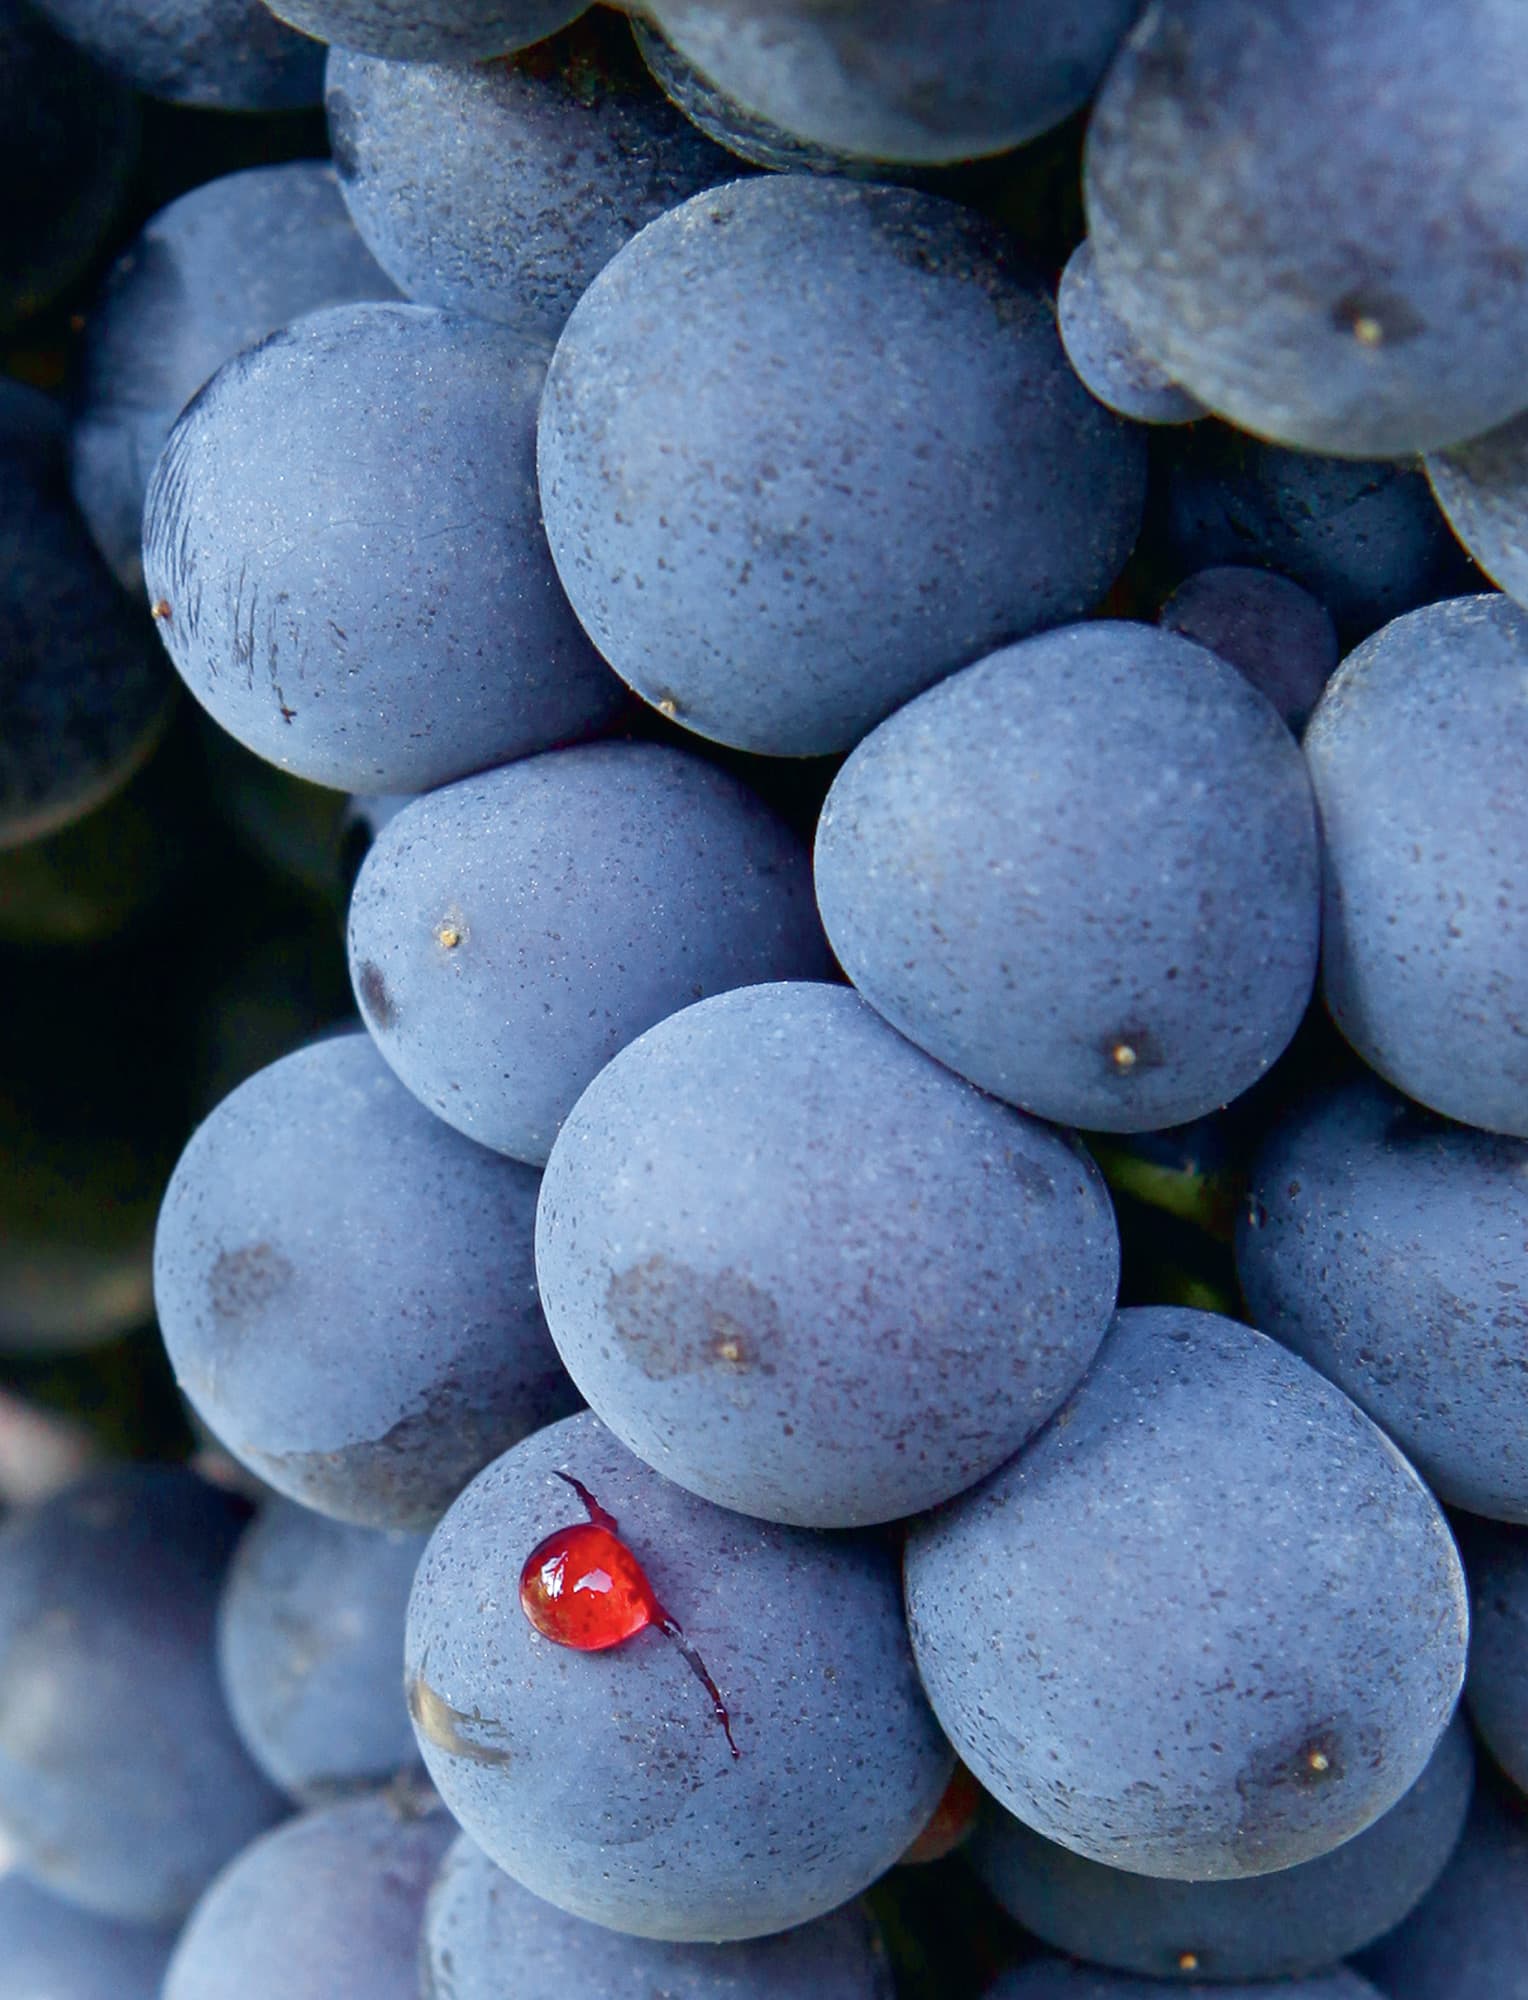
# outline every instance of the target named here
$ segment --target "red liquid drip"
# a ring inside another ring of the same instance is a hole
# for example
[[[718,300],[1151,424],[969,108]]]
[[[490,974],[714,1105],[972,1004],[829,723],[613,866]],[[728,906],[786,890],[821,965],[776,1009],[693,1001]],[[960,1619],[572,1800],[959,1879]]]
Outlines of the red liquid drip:
[[[709,1672],[679,1626],[659,1602],[636,1556],[617,1534],[617,1522],[575,1477],[559,1471],[556,1475],[575,1489],[590,1515],[590,1521],[554,1531],[537,1544],[523,1565],[520,1590],[522,1608],[534,1628],[552,1642],[581,1651],[600,1651],[620,1644],[653,1625],[675,1644],[707,1692],[734,1759],[740,1754],[731,1732],[729,1713]]]

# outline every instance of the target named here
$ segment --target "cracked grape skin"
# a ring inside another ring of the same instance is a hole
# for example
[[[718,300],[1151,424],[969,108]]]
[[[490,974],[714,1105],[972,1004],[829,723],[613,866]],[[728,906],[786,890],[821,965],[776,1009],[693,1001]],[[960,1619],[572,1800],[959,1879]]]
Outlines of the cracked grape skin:
[[[990,1800],[985,1802],[971,1854],[978,1874],[1008,1913],[1054,1949],[1152,1979],[1199,1985],[1202,1980],[1286,1980],[1321,1969],[1372,1942],[1403,1919],[1435,1882],[1460,1838],[1473,1788],[1474,1762],[1470,1729],[1457,1712],[1423,1772],[1408,1792],[1370,1827],[1324,1856],[1274,1873],[1221,1882],[1179,1882],[1144,1876],[1089,1861],[1034,1832]]]
[[[161,2000],[417,2000],[420,1933],[425,1902],[436,1871],[458,1829],[424,1786],[413,1792],[401,1786],[297,1816],[245,1850],[219,1875],[193,1911],[176,1945]]]
[[[521,1888],[463,1834],[447,1854],[427,1903],[421,1959],[421,2000],[627,2000],[637,1988],[666,2000],[893,2000],[890,1968],[874,1920],[861,1904],[852,1904],[779,1935],[727,1944],[690,1944],[639,1939],[572,1917]]]
[[[977,1482],[1033,1435],[1083,1377],[1115,1307],[1120,1251],[1107,1191],[1091,1159],[1063,1135],[976,1091],[901,1038],[849,987],[784,982],[727,993],[674,1014],[621,1052],[580,1098],[551,1153],[538,1205],[536,1266],[549,1326],[579,1390],[624,1442],[668,1478],[711,1501],[761,1518],[817,1528],[864,1526],[918,1513]]]
[[[1225,1105],[1265,1073],[1296,1030],[1314,985],[1318,944],[1319,868],[1314,807],[1300,752],[1272,706],[1235,668],[1188,640],[1143,625],[1102,619],[1040,635],[994,654],[912,701],[861,742],[833,781],[815,840],[818,902],[829,939],[857,989],[899,1030],[974,1084],[1041,1117],[1095,1131],[1132,1132],[1182,1124]]]
[[[468,311],[553,340],[603,265],[649,221],[705,187],[736,176],[737,163],[694,128],[654,86],[637,54],[628,24],[601,9],[528,57],[483,65],[402,65],[335,49],[327,62],[326,99],[330,138],[344,196],[359,231],[403,291],[416,302]]]
[[[1442,1115],[1491,1131],[1528,1139],[1528,820],[1523,811],[1523,774],[1528,765],[1528,708],[1522,697],[1528,666],[1528,612],[1495,593],[1438,602],[1394,621],[1348,656],[1327,688],[1304,735],[1304,747],[1324,834],[1322,988],[1332,1019],[1366,1063],[1398,1089]]]
[[[615,717],[624,693],[580,631],[559,586],[540,526],[533,460],[536,414],[547,356],[543,343],[484,321],[423,306],[370,302],[313,311],[224,364],[181,415],[154,470],[145,506],[143,563],[146,591],[170,657],[200,704],[249,750],[309,781],[352,792],[415,792],[597,730]]]
[[[1112,303],[1146,349],[1187,391],[1246,431],[1299,449],[1363,458],[1393,458],[1444,447],[1500,425],[1523,406],[1522,356],[1528,337],[1528,159],[1520,139],[1528,111],[1528,20],[1518,0],[1325,0],[1318,6],[1250,0],[1155,0],[1124,44],[1092,108],[1084,176],[1089,232]]]
[[[650,224],[604,267],[563,329],[548,375],[537,436],[541,499],[554,560],[577,615],[612,666],[644,699],[694,733],[749,751],[800,757],[848,748],[899,703],[1002,642],[1090,610],[1123,566],[1140,526],[1146,472],[1141,434],[1091,398],[1064,359],[1050,297],[997,227],[951,202],[911,190],[803,174],[755,176],[704,192]]]
[[[619,742],[575,747],[519,762],[419,798],[381,828],[356,880],[349,916],[349,962],[361,1012],[383,1056],[430,1111],[480,1143],[539,1166],[580,1093],[628,1041],[698,997],[770,979],[827,977],[832,967],[812,898],[809,858],[802,840],[735,776],[684,750],[653,744]]]
[[[302,1804],[315,1805],[346,1792],[382,1784],[418,1759],[401,1689],[403,1635],[409,1590],[426,1539],[422,1534],[355,1527],[273,1495],[241,1539],[220,1598],[217,1629],[219,1670],[231,1713],[249,1752],[274,1783]]]
[[[220,1866],[284,1813],[287,1805],[242,1749],[223,1700],[214,1655],[215,1608],[223,1574],[248,1508],[179,1467],[126,1465],[95,1473],[38,1507],[13,1512],[0,1529],[0,1827],[26,1871],[43,1885],[101,1915],[157,1926],[178,1922]]]
[[[1444,1515],[1409,1464],[1349,1398],[1268,1337],[1218,1315],[1168,1306],[1120,1312],[1081,1388],[1040,1436],[981,1487],[913,1525],[905,1558],[909,1619],[923,1683],[958,1754],[999,1801],[1041,1834],[1094,1861],[1182,1881],[1219,1881],[1284,1869],[1326,1853],[1371,1825],[1416,1782],[1452,1714],[1463,1681],[1467,1623],[1464,1579]]]
[[[98,546],[124,587],[142,595],[142,529],[145,498],[153,466],[183,408],[218,368],[239,352],[308,311],[361,299],[388,300],[396,290],[354,231],[329,162],[302,160],[225,175],[188,191],[152,217],[113,266],[88,316],[81,346],[70,443],[73,494]]]
[[[371,1527],[429,1528],[474,1471],[520,1437],[578,1404],[559,1364],[535,1294],[532,1240],[538,1174],[466,1140],[419,1105],[390,1073],[367,1037],[357,1032],[313,1044],[265,1068],[222,1101],[186,1146],[164,1199],[155,1246],[155,1292],[162,1332],[182,1389],[229,1451],[281,1493],[333,1518]]]
[[[700,1501],[640,1463],[588,1412],[530,1437],[479,1475],[440,1522],[421,1563],[410,1605],[406,1665],[410,1705],[425,1762],[446,1803],[481,1849],[532,1892],[578,1916],[641,1936],[681,1941],[733,1941],[786,1929],[837,1908],[885,1872],[927,1822],[953,1769],[953,1758],[929,1711],[913,1669],[892,1551],[880,1538],[812,1533],[759,1522]],[[544,1537],[584,1518],[558,1471],[572,1471],[619,1522],[620,1534],[719,1686],[741,1754],[734,1760],[705,1692],[674,1643],[656,1628],[601,1653],[555,1645],[533,1630],[519,1603],[521,1564]]]
[[[1248,1197],[1237,1231],[1237,1272],[1254,1321],[1339,1385],[1393,1438],[1447,1505],[1506,1520],[1528,1520],[1528,1144],[1447,1121],[1402,1097],[1367,1072],[1345,1087],[1288,1110],[1274,1125],[1252,1166]]]
[[[12,1871],[0,1878],[0,1965],[4,1965],[8,2000],[160,2000],[163,1976],[174,1941],[174,1930],[144,1927],[97,1916],[59,1898]]]

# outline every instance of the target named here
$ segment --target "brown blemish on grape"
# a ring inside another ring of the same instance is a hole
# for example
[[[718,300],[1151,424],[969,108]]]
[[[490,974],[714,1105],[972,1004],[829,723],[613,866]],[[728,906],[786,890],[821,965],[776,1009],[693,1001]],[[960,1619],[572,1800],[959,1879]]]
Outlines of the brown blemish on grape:
[[[240,1249],[220,1252],[213,1264],[208,1282],[209,1298],[213,1314],[220,1320],[238,1320],[260,1311],[290,1286],[294,1270],[289,1261],[268,1242],[260,1242]]]
[[[397,1012],[381,970],[373,961],[365,961],[359,969],[357,981],[358,996],[363,1010],[376,1027],[385,1030],[396,1024]]]
[[[421,1673],[410,1681],[407,1692],[409,1714],[419,1735],[439,1749],[484,1765],[504,1765],[511,1762],[510,1751],[497,1745],[484,1743],[466,1732],[470,1729],[502,1735],[502,1725],[494,1719],[483,1717],[477,1709],[462,1711],[450,1705],[433,1689]]]
[[[169,619],[172,613],[172,608],[170,603],[167,599],[161,598],[154,602],[151,608],[151,615],[157,621],[164,621]]]
[[[668,1380],[720,1364],[734,1371],[755,1370],[766,1377],[775,1374],[784,1332],[775,1299],[736,1270],[704,1273],[658,1253],[611,1277],[606,1288],[605,1308],[627,1359],[649,1380]]]

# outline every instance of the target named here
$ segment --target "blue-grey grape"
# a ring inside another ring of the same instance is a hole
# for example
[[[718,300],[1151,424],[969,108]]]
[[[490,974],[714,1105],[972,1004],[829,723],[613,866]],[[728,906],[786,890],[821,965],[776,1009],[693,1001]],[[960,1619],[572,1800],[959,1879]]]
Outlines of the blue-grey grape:
[[[6,2000],[160,2000],[162,1981],[175,1933],[97,1916],[41,1888],[12,1870],[0,1877],[0,1963],[4,1968]]]
[[[870,734],[840,771],[824,805],[815,845],[818,900],[830,941],[857,988],[900,1031],[979,1086],[1044,1117],[1101,1131],[1146,1130],[1192,1120],[1246,1090],[1284,1049],[1303,1015],[1315,976],[1319,917],[1317,834],[1311,792],[1298,750],[1271,704],[1233,668],[1190,641],[1139,624],[1099,620],[1044,634],[997,653],[922,695]]]
[[[147,96],[228,111],[279,110],[315,104],[321,93],[323,52],[305,37],[292,32],[259,0],[31,0],[41,14],[107,70]]]
[[[1269,699],[1294,733],[1300,735],[1341,654],[1334,622],[1325,607],[1297,583],[1272,571],[1238,566],[1214,566],[1192,574],[1161,607],[1159,624],[1207,648],[1237,667]]]
[[[1121,1311],[1082,1386],[1041,1435],[982,1486],[912,1526],[905,1560],[909,1616],[919,1668],[935,1710],[962,1759],[999,1801],[1037,1831],[1093,1861],[1187,1882],[1265,1874],[1322,1856],[1369,1826],[1416,1782],[1452,1714],[1463,1679],[1467,1624],[1463,1572],[1443,1514],[1412,1468],[1356,1406],[1297,1357],[1247,1326],[1209,1313],[1169,1306]]]
[[[1057,302],[1059,332],[1069,361],[1090,392],[1117,415],[1145,423],[1177,425],[1203,416],[1203,408],[1143,351],[1109,302],[1098,276],[1091,245],[1085,240],[1071,255],[1062,273]]]
[[[1049,1418],[1084,1374],[1113,1311],[1119,1270],[1117,1233],[1101,1175],[1063,1136],[976,1091],[896,1035],[853,990],[818,983],[754,985],[682,1010],[623,1050],[582,1095],[552,1150],[538,1206],[537,1276],[554,1340],[580,1391],[626,1445],[667,1477],[713,1502],[767,1519],[815,1527],[861,1526],[919,1512],[971,1485],[1007,1458]]]
[[[1503,596],[1445,600],[1394,621],[1348,657],[1324,694],[1303,739],[1323,833],[1323,991],[1333,1019],[1364,1060],[1409,1096],[1450,1118],[1528,1138],[1528,821],[1519,808],[1528,752],[1528,709],[1522,694],[1528,667],[1528,613]]]

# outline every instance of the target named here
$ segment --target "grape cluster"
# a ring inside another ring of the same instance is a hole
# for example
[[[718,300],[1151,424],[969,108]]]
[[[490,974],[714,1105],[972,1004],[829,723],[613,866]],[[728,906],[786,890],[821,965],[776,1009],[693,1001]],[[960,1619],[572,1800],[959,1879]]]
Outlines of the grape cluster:
[[[1528,10],[1514,0],[630,0],[0,0],[0,176],[14,196],[0,230],[0,1984],[5,2000],[1064,2000],[1528,2000]]]

